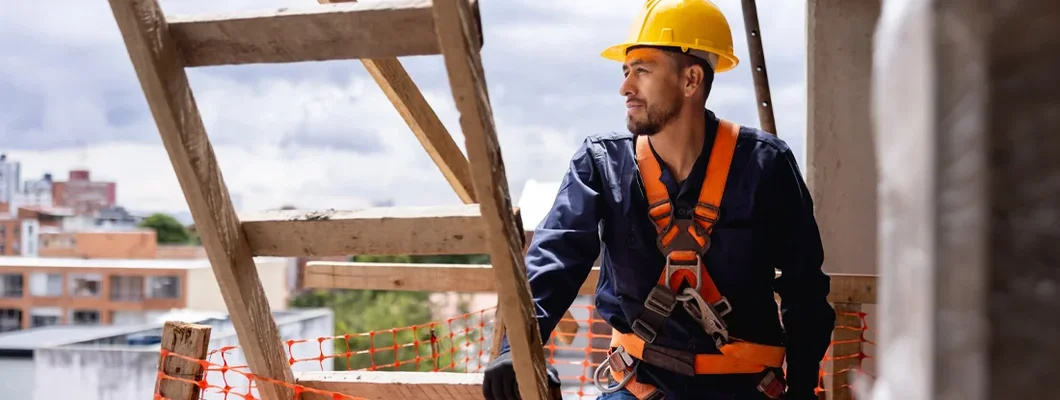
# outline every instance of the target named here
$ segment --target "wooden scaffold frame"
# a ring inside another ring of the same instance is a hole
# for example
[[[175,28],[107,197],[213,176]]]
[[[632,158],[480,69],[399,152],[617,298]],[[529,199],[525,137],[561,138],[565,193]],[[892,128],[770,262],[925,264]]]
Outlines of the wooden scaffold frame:
[[[481,396],[481,375],[405,372],[292,373],[254,262],[253,256],[341,256],[349,254],[490,254],[498,299],[498,312],[503,315],[523,399],[549,399],[542,342],[536,323],[522,255],[522,234],[517,212],[512,206],[479,53],[483,42],[477,0],[396,0],[328,4],[271,11],[183,16],[166,16],[156,0],[109,0],[111,9],[201,238],[259,393],[264,400],[292,399],[291,384],[373,398],[391,398],[430,393],[435,399]],[[240,218],[234,209],[187,78],[186,69],[190,67],[360,59],[416,135],[465,204],[461,206],[427,207],[391,207],[344,211],[278,211]],[[466,159],[396,57],[442,54],[468,149]]]

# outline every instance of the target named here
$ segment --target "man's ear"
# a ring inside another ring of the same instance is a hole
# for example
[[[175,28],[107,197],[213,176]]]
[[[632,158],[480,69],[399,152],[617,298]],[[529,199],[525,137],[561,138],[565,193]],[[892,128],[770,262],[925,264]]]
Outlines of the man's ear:
[[[693,64],[683,69],[682,80],[682,86],[685,97],[691,97],[705,85],[705,74],[701,66]]]

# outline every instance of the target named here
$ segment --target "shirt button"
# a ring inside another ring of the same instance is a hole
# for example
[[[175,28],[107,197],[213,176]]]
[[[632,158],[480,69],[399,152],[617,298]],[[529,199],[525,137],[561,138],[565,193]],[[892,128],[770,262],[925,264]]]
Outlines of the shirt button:
[[[633,245],[635,241],[634,237],[632,235],[628,235],[625,240],[627,245]]]
[[[689,210],[683,208],[679,208],[677,211],[678,216],[683,217],[689,215]]]

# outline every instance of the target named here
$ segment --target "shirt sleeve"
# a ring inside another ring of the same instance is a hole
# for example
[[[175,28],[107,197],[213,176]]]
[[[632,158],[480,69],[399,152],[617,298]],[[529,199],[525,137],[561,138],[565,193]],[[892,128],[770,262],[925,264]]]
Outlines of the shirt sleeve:
[[[827,299],[830,288],[830,278],[822,269],[824,253],[818,226],[815,219],[813,202],[791,151],[787,149],[776,158],[758,196],[761,205],[766,203],[764,219],[770,240],[769,250],[774,255],[773,264],[782,271],[775,283],[775,291],[781,296],[781,312],[786,338],[787,370],[786,374],[789,391],[800,396],[812,393],[818,382],[820,364],[829,345],[836,318],[834,310]]]
[[[593,156],[589,150],[592,142],[587,139],[574,154],[550,210],[534,231],[525,259],[531,293],[542,338],[547,340],[573,302],[599,254],[601,249],[599,232],[602,177],[594,163]],[[502,341],[501,353],[507,352],[509,348],[506,336]]]

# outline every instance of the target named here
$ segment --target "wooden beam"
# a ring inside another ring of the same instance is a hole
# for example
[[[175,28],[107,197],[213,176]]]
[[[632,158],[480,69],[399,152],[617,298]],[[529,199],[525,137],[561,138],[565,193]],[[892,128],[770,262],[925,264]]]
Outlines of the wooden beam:
[[[470,176],[468,170],[468,161],[449,132],[398,59],[392,58],[362,58],[362,63],[415,135],[429,156],[435,163],[463,203],[468,204],[476,203]],[[355,0],[317,0],[322,4],[357,2]]]
[[[358,399],[375,400],[414,399],[447,400],[476,400],[484,398],[482,388],[483,373],[435,372],[345,371],[310,371],[296,373],[297,383],[310,389],[347,394]],[[301,394],[301,400],[331,400],[335,398],[330,394],[307,391]]]
[[[244,216],[242,225],[253,253],[258,256],[341,256],[358,254],[391,255],[484,254],[488,252],[484,222],[478,204],[464,205],[413,207],[382,207],[343,211],[332,210],[318,211],[294,210],[278,210]]]
[[[378,263],[315,261],[306,263],[305,272],[305,285],[309,288],[376,290],[395,290],[445,292],[451,291],[468,293],[475,292],[494,292],[498,290],[491,264],[446,264]],[[599,267],[595,267],[579,291],[579,295],[594,295],[599,275]]]
[[[493,269],[498,289],[499,308],[502,312],[516,372],[520,378],[518,387],[521,399],[548,399],[554,395],[548,385],[542,343],[528,284],[520,237],[515,221],[506,210],[512,207],[501,149],[498,143],[490,104],[486,92],[486,85],[479,54],[472,41],[477,29],[473,24],[474,12],[468,0],[435,0],[434,12],[437,32],[466,143],[473,182],[487,227],[487,235]]]
[[[187,67],[265,63],[284,63],[440,54],[430,0],[376,0],[365,2],[306,7],[290,7],[261,11],[245,11],[196,15],[168,15],[170,33],[173,37]]]
[[[109,0],[110,6],[149,106],[211,264],[239,341],[250,369],[257,376],[285,383],[293,383],[293,376],[248,244],[241,228],[191,90],[182,60],[157,0]],[[284,386],[258,379],[257,386],[264,400],[290,399],[291,392]]]
[[[199,399],[201,391],[200,387],[192,382],[198,382],[203,379],[204,371],[203,365],[191,360],[205,360],[208,352],[209,340],[212,328],[208,325],[191,324],[177,321],[165,321],[163,328],[160,347],[161,349],[158,370],[163,373],[158,376],[156,386],[159,390],[156,394],[166,399],[175,400],[195,400]]]
[[[491,265],[481,264],[441,264],[311,261],[306,264],[305,273],[306,287],[326,289],[393,290],[448,292],[496,292],[498,288]],[[876,286],[878,277],[874,275],[832,273],[831,278],[831,288],[828,300],[834,303],[876,304]],[[601,267],[594,267],[579,289],[578,295],[594,295]]]

